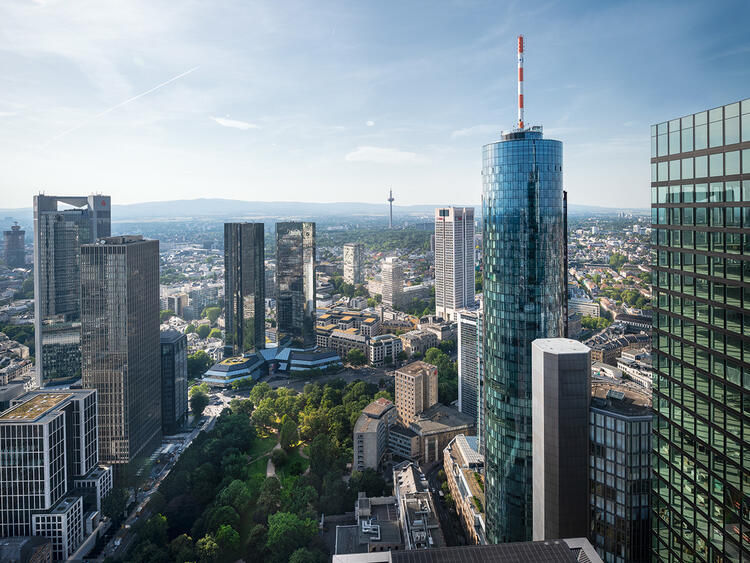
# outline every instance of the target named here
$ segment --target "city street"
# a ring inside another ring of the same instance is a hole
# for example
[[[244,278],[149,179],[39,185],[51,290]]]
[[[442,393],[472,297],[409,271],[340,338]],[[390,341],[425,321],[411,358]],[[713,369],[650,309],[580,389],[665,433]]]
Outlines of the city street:
[[[454,546],[465,545],[466,541],[463,535],[460,531],[460,523],[456,514],[446,508],[439,493],[441,484],[437,476],[438,471],[444,468],[441,463],[434,463],[422,468],[432,491],[433,502],[438,516],[445,541],[447,546]]]

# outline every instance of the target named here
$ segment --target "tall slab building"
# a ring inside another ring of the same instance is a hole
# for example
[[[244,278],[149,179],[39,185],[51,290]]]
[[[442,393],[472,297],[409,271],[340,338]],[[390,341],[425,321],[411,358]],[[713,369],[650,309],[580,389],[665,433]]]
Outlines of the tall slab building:
[[[483,146],[483,180],[484,338],[485,420],[484,439],[486,462],[486,506],[488,541],[494,543],[532,540],[532,451],[531,344],[534,339],[563,337],[565,325],[565,223],[562,181],[562,142],[543,138],[542,127],[520,127],[502,135],[502,140]]]
[[[13,224],[10,229],[3,232],[4,240],[4,257],[5,265],[9,268],[21,268],[25,267],[25,231],[17,224]]]
[[[458,409],[462,412],[474,417],[479,434],[483,423],[482,378],[482,329],[483,311],[481,305],[472,309],[459,310],[456,317],[458,336]]]
[[[474,208],[447,207],[435,209],[435,291],[436,315],[451,321],[456,321],[458,309],[473,306],[475,297]]]
[[[363,259],[364,259],[364,247],[362,243],[346,243],[343,247],[343,278],[346,283],[353,284],[360,284],[364,283]]]
[[[750,443],[750,339],[750,99],[656,124],[651,127],[652,245],[654,406],[652,504],[653,561],[750,561]]]
[[[403,270],[401,262],[395,257],[386,257],[382,265],[381,277],[382,283],[382,303],[387,306],[396,307],[400,305],[403,299]]]
[[[293,345],[307,348],[315,346],[315,316],[316,304],[315,283],[316,233],[314,222],[278,222],[276,226],[276,294],[277,320],[280,344],[285,338]]]
[[[98,394],[99,457],[102,462],[122,466],[137,457],[149,454],[160,444],[162,435],[159,299],[159,244],[157,240],[144,240],[139,234],[106,238],[81,247],[82,387],[96,389]]]
[[[264,227],[263,223],[224,223],[225,300],[225,357],[236,356],[265,347],[265,270]]]
[[[80,246],[110,235],[111,215],[110,211],[111,203],[109,196],[95,195],[73,197],[37,195],[34,199],[34,276],[36,369],[37,385],[42,386],[46,383],[79,377],[81,373],[80,334]]]

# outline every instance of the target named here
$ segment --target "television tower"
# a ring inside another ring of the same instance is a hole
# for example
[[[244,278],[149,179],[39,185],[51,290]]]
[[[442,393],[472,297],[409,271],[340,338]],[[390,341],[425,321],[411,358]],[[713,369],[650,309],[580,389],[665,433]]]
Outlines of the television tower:
[[[524,111],[523,88],[523,64],[524,42],[524,36],[519,34],[518,39],[517,55],[518,65],[518,123],[517,125],[519,130],[524,130]]]
[[[387,201],[389,202],[390,208],[390,210],[389,229],[392,229],[393,223],[393,216],[392,209],[394,198],[392,193],[392,189],[390,189],[389,193],[389,197]]]

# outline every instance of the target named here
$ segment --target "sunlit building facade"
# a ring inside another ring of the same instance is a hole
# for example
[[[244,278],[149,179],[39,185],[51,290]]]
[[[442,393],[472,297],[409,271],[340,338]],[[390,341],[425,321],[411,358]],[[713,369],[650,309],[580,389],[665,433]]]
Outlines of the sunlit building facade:
[[[750,317],[750,109],[750,99],[651,126],[653,337],[653,404],[655,412],[653,433],[652,526],[653,561],[750,561]]]
[[[488,541],[494,543],[532,540],[532,468],[531,342],[538,338],[554,338],[564,336],[565,280],[565,218],[562,179],[562,142],[545,139],[540,126],[503,134],[502,140],[483,146],[483,245],[484,271],[483,290],[484,308],[483,333],[485,416],[484,440],[486,464],[486,506]]]
[[[41,386],[49,382],[75,379],[81,375],[80,330],[80,246],[110,235],[111,222],[110,197],[101,195],[66,197],[38,195],[34,197],[34,273],[36,365],[37,383]]]
[[[316,289],[315,285],[316,231],[314,222],[278,222],[276,226],[276,299],[279,342],[286,340],[294,346],[313,347],[316,341],[315,330]]]

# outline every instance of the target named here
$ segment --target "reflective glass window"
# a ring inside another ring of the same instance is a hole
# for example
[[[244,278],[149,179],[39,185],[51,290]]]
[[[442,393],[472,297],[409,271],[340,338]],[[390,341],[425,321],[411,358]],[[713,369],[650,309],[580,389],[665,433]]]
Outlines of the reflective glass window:
[[[669,161],[669,180],[680,180],[681,178],[680,169],[681,161],[678,159],[674,159],[676,160]]]
[[[687,129],[683,129],[681,133],[682,147],[682,152],[688,152],[693,150],[693,128],[691,127]],[[653,143],[653,137],[652,140]]]
[[[695,134],[695,141],[694,146],[695,150],[699,150],[707,148],[708,132],[707,125],[698,125],[694,128]]]
[[[724,186],[723,182],[715,182],[710,184],[710,202],[722,202],[724,195]]]
[[[741,196],[740,181],[734,181],[732,182],[726,182],[725,187],[725,201],[730,202],[737,202],[741,201]]]
[[[658,163],[658,181],[668,181],[668,162],[666,161]]]
[[[704,183],[702,184],[695,184],[695,201],[699,203],[703,203],[708,201],[708,185]]]
[[[739,151],[730,151],[725,153],[725,174],[729,175],[740,174],[740,155]]]
[[[725,124],[725,144],[728,145],[737,143],[740,141],[739,126],[739,117],[734,117],[726,119]]]
[[[691,203],[694,201],[693,190],[693,184],[689,185],[682,185],[682,201],[685,203]]]
[[[693,162],[693,158],[682,159],[682,179],[691,179],[694,177]]]
[[[742,174],[750,174],[750,149],[744,149],[742,152]]]
[[[710,176],[723,176],[724,172],[723,153],[719,153],[710,155],[709,160],[710,161],[709,172]]]
[[[704,178],[708,176],[708,160],[707,156],[699,156],[695,158],[695,178]]]
[[[724,142],[723,137],[723,121],[715,121],[710,123],[709,124],[709,146],[712,148],[722,146]]]

